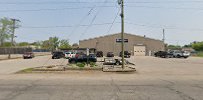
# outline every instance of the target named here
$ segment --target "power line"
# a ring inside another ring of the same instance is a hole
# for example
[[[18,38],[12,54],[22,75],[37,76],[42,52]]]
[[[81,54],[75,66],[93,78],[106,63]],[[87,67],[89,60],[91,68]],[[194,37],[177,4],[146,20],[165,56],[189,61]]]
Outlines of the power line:
[[[105,3],[103,2],[86,2],[88,1],[84,2],[78,2],[72,1],[74,2],[68,1],[61,2],[55,1],[56,2],[50,1],[48,2],[0,2],[0,4],[9,5],[27,5],[27,4],[31,5],[35,5],[38,4],[36,5],[41,4],[83,4],[96,3]],[[105,2],[108,3],[116,3],[114,2]]]
[[[86,33],[88,30],[93,24],[99,14],[101,10],[101,8],[100,8],[95,15],[88,26],[86,28],[84,32],[82,33],[81,34],[79,38],[80,39],[85,33],[86,35]],[[103,3],[103,5],[104,7],[107,2],[107,0],[105,0]]]
[[[183,10],[203,10],[203,8],[193,8],[179,7],[170,7],[156,6],[139,6],[129,5],[125,5],[126,7],[130,7],[143,8],[151,8],[160,9],[158,8],[170,9]]]
[[[129,24],[137,26],[150,27],[151,28],[164,29],[162,28],[173,30],[178,30],[191,31],[203,31],[203,29],[191,28],[181,28],[173,26],[173,27],[166,26],[160,25],[159,26],[153,25],[147,25],[141,24],[137,24],[130,22],[126,22],[124,23]]]
[[[191,28],[186,28],[172,27],[160,25],[159,26],[155,25],[151,25],[137,24],[130,22],[124,22],[127,24],[138,26],[153,28],[160,29],[164,29],[162,28],[173,30],[177,30],[192,31],[203,31],[203,29]],[[41,29],[56,28],[66,28],[71,27],[69,28],[74,27],[76,26],[74,25],[65,25],[61,26],[22,26],[19,28],[32,29]],[[109,25],[112,25],[114,23],[122,23],[120,22],[114,22],[116,21],[109,23],[100,23],[92,24],[92,26]],[[82,25],[78,25],[78,27],[86,27],[90,25],[88,24],[84,24]],[[0,27],[2,27],[1,25]]]
[[[1,5],[43,5],[47,4],[45,5],[50,4],[82,4],[97,3],[104,3],[102,2],[90,2],[92,1],[88,2],[88,1],[83,2],[79,1],[81,2],[71,1],[65,1],[61,2],[57,1],[51,1],[47,2],[0,2]],[[156,3],[154,4],[161,3],[167,3],[165,4],[170,3],[176,3],[174,4],[179,3],[203,3],[203,1],[199,0],[193,1],[187,1],[183,0],[185,1],[129,1],[124,3],[129,4],[138,3],[145,4],[149,4],[154,3],[152,4]],[[106,3],[113,4],[116,2],[108,2],[110,1],[106,2]]]
[[[76,9],[74,10],[83,9],[89,9],[93,8],[92,6],[90,7],[77,7],[63,8],[53,8],[39,9],[32,9],[18,10],[0,10],[0,12],[7,12],[5,13],[10,12],[31,12],[46,11],[53,11],[68,10],[72,10]],[[132,7],[141,8],[148,8],[152,9],[151,8],[158,9],[162,8],[165,9],[169,9],[184,10],[203,10],[203,8],[187,8],[181,7],[183,8],[179,7],[167,7],[153,6],[139,6],[129,5],[125,5],[126,7],[130,7],[134,8]],[[93,6],[96,8],[111,8],[115,7],[118,8],[115,6]]]
[[[120,10],[119,8],[118,12],[117,12],[115,17],[112,23],[107,32],[108,33],[109,33],[113,26],[119,14]]]
[[[89,9],[94,8],[92,7],[71,7],[73,8],[69,7],[71,8],[54,8],[40,9],[33,9],[19,10],[0,10],[0,12],[30,12],[43,11],[52,11],[65,10],[72,10],[77,9],[75,10],[80,9]],[[108,8],[117,7],[115,6],[94,6],[94,7],[99,8],[107,8],[110,7]]]
[[[88,11],[87,15],[84,16],[75,27],[72,31],[71,34],[70,33],[68,37],[70,37],[74,32],[75,34],[76,29],[78,29],[83,21],[91,14],[95,7],[93,7]]]
[[[70,26],[72,25],[68,26],[64,26],[66,25],[62,26],[23,26],[20,28],[26,28],[30,29],[28,28],[32,29],[36,29],[34,28],[39,29],[42,28],[40,29],[53,28],[62,28],[75,27],[75,25]],[[104,25],[109,25],[113,23],[98,23],[96,24],[91,24],[95,26]],[[84,25],[86,24],[82,25],[78,25],[78,27],[86,27],[90,25],[88,24]],[[121,22],[116,22],[119,23]],[[0,25],[0,27],[1,27],[1,26]]]
[[[173,0],[168,1],[164,0],[165,1],[139,1],[125,2],[126,3],[139,3],[148,4],[152,4],[156,3],[154,4],[161,3],[167,3],[165,4],[172,3],[176,3],[174,4],[179,3],[203,3],[203,1],[198,0],[194,1],[185,1],[187,0],[179,1],[171,1]]]

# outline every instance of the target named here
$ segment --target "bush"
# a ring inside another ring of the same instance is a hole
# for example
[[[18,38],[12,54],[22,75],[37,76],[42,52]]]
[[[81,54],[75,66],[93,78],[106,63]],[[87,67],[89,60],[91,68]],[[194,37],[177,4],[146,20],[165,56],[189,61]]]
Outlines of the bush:
[[[75,65],[82,68],[83,67],[85,67],[85,64],[83,63],[78,63]]]
[[[90,62],[90,67],[92,67],[96,66],[96,63],[94,62]]]
[[[199,57],[203,57],[203,50],[202,52],[198,52],[197,55]]]
[[[196,42],[192,44],[192,48],[196,50],[197,51],[202,51],[203,49],[203,42]]]

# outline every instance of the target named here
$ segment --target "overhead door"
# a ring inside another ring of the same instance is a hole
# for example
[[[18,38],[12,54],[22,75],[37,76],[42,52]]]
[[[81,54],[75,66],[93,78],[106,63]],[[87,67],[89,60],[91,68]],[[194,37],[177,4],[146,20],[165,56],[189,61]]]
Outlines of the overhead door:
[[[146,56],[146,46],[134,46],[134,55],[137,56]]]

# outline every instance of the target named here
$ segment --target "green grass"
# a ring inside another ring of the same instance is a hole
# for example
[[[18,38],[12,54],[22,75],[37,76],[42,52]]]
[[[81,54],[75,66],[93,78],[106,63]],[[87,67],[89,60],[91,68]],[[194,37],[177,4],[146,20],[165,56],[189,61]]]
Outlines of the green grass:
[[[22,70],[16,73],[30,73],[35,69],[33,68],[28,68],[23,70]]]
[[[203,57],[203,52],[198,52],[197,55],[199,57]]]
[[[85,67],[85,64],[83,63],[78,63],[75,65],[81,68]]]
[[[90,67],[95,67],[96,65],[96,63],[94,62],[90,62]]]

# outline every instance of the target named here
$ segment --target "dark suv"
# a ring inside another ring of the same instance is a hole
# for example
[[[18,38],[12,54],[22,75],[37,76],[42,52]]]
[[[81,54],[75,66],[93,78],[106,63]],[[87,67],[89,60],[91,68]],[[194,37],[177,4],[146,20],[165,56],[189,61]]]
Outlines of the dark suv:
[[[90,62],[97,62],[97,58],[95,54],[89,54],[89,56],[88,56],[85,54],[80,54],[76,57],[72,58],[69,59],[69,63],[73,63],[82,62],[87,62],[88,59],[89,61]]]
[[[131,55],[132,54],[127,51],[124,51],[124,57],[126,58],[130,58]],[[119,56],[122,57],[122,53],[121,51]]]
[[[56,59],[65,58],[65,54],[63,52],[59,51],[55,52],[53,52],[52,55],[52,59]]]
[[[164,51],[159,51],[154,54],[155,56],[155,57],[168,58],[169,57],[170,58],[174,55],[172,53]]]
[[[97,51],[96,54],[97,57],[103,57],[103,52],[101,51]]]
[[[108,52],[107,55],[107,57],[114,57],[114,56],[113,52]]]

